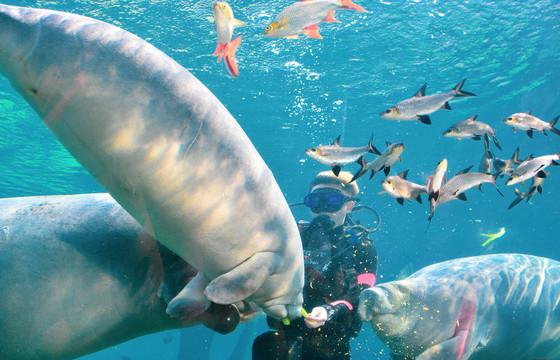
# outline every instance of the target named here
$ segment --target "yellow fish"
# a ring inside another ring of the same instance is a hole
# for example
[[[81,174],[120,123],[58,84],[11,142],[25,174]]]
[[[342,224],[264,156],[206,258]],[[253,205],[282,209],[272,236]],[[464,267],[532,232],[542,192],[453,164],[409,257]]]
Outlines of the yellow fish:
[[[502,237],[505,233],[505,229],[503,226],[498,233],[492,234],[479,234],[483,236],[489,237],[489,239],[481,245],[484,246],[485,246],[490,242],[498,238]]]

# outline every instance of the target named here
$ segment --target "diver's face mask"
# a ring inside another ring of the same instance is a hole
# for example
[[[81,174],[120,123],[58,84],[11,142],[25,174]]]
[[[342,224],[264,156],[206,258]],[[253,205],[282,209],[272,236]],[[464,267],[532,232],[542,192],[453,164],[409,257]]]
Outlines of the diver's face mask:
[[[331,188],[320,188],[315,190],[304,198],[304,204],[309,208],[312,213],[334,213],[339,211],[343,206],[347,202],[351,200],[357,201],[357,199],[352,198],[335,189]]]

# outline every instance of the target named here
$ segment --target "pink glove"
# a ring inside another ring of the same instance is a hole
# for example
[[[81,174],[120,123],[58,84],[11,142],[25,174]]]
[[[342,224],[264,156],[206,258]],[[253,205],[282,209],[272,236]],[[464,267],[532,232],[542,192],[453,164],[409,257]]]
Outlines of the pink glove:
[[[309,313],[307,317],[304,319],[305,323],[308,328],[317,328],[323,326],[327,320],[327,310],[323,307],[319,306],[314,308],[311,313]]]

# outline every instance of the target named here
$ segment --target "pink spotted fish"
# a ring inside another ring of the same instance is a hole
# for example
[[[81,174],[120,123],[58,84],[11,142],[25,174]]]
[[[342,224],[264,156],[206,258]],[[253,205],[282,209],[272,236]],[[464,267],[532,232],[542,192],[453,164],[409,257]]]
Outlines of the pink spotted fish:
[[[323,38],[319,33],[319,28],[317,24],[324,22],[340,22],[334,18],[335,11],[339,9],[348,9],[363,12],[368,12],[361,7],[353,3],[352,0],[301,0],[285,8],[264,31],[264,36],[271,37],[277,37],[298,38],[299,33],[311,37],[321,39]]]

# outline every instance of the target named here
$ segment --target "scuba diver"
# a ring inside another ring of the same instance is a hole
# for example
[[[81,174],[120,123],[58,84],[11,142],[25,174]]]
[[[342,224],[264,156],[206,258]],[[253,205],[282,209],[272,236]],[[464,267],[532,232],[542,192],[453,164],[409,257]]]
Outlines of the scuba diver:
[[[304,300],[303,309],[313,309],[306,317],[297,319],[287,325],[280,321],[267,316],[268,325],[272,330],[258,336],[253,343],[252,360],[291,360],[296,359],[347,360],[351,359],[350,339],[358,336],[362,323],[356,310],[361,292],[365,289],[374,285],[377,271],[377,251],[367,235],[373,231],[359,224],[355,225],[349,215],[359,200],[355,197],[359,191],[357,182],[351,182],[352,174],[343,170],[337,177],[330,171],[320,172],[310,185],[309,192],[304,201],[314,219],[300,230],[303,248],[305,268]]]

